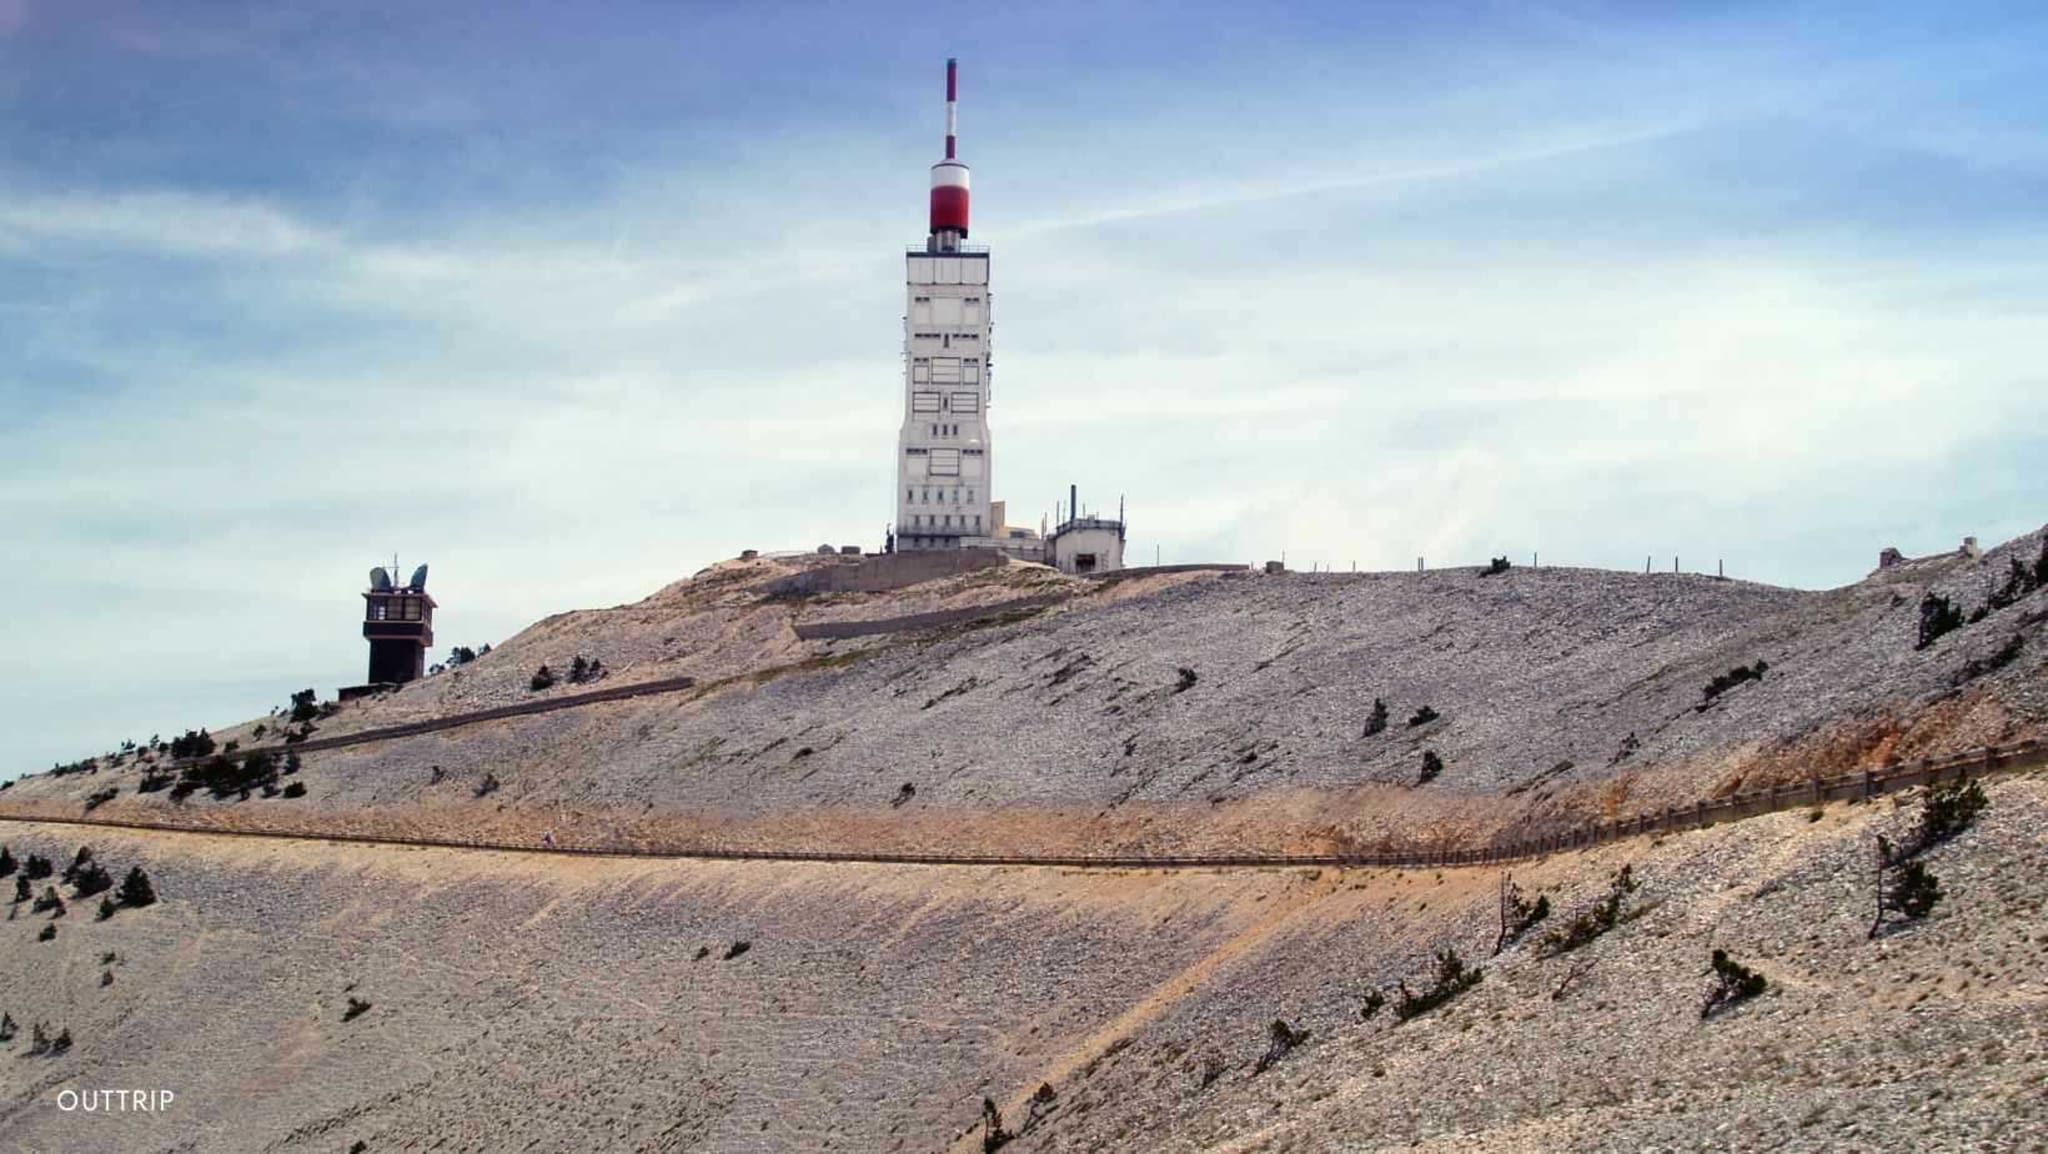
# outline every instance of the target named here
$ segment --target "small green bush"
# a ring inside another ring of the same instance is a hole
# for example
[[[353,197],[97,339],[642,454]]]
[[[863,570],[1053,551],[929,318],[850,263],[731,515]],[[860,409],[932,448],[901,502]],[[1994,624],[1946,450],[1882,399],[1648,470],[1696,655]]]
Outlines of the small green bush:
[[[307,792],[305,784],[297,781],[286,784],[281,792],[281,796],[287,799],[300,798],[305,797]]]
[[[1410,728],[1419,726],[1438,719],[1441,715],[1429,705],[1425,704],[1410,717],[1407,723]]]
[[[480,799],[500,789],[500,783],[494,773],[488,772],[476,788],[474,796]]]
[[[38,942],[44,942],[52,940],[57,936],[57,928],[54,922],[43,926],[37,937]]]
[[[542,691],[552,687],[556,679],[554,674],[544,662],[536,671],[530,679],[530,690],[536,692]]]
[[[346,1023],[360,1016],[372,1007],[372,1003],[350,996],[347,1000],[347,1005],[341,1020]]]
[[[7,847],[0,846],[0,877],[12,876],[20,866]]]

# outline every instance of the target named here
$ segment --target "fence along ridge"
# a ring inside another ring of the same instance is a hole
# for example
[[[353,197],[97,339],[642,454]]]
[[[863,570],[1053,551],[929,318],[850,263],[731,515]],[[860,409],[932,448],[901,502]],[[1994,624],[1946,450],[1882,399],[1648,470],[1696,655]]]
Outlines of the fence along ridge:
[[[408,837],[395,834],[218,826],[199,821],[124,820],[94,816],[46,817],[0,807],[0,821],[259,838],[604,857],[960,866],[1021,866],[1108,869],[1181,869],[1308,866],[1367,868],[1436,868],[1501,864],[1619,841],[1644,834],[1693,829],[1831,801],[1867,798],[1921,785],[2036,767],[2048,761],[2048,742],[2033,739],[1974,751],[1757,790],[1622,820],[1590,822],[1571,830],[1480,846],[1461,848],[1434,847],[1372,853],[1117,855],[925,853],[914,851],[765,850],[700,845],[558,844],[552,847],[487,838]]]

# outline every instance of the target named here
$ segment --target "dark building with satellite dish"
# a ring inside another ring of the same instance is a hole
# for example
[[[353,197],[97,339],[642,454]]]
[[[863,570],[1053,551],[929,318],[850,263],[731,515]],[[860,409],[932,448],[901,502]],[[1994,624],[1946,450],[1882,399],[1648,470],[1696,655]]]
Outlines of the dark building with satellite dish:
[[[370,570],[370,589],[364,593],[366,603],[363,634],[370,644],[368,684],[357,690],[366,691],[403,684],[421,678],[425,669],[427,652],[434,643],[432,620],[436,603],[426,592],[428,565],[418,565],[405,587],[395,587],[391,576],[382,566]]]

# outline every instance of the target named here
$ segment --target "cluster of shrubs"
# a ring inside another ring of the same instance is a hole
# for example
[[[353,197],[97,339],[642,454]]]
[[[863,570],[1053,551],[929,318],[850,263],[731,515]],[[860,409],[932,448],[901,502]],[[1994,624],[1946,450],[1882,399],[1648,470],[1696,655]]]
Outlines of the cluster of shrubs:
[[[148,773],[137,786],[138,792],[152,792],[168,786],[172,800],[180,802],[202,789],[215,799],[249,800],[252,791],[260,791],[263,797],[302,797],[306,793],[303,784],[294,782],[279,789],[279,778],[298,774],[302,764],[298,751],[287,751],[281,758],[265,748],[231,757],[225,751],[197,764],[187,765],[173,781],[167,773]]]
[[[1965,616],[1960,607],[1948,597],[1930,591],[1924,596],[1919,608],[1920,616],[1916,648],[1924,650],[1941,637],[1964,626],[1982,621],[1991,614],[2012,606],[2048,584],[2048,540],[2044,540],[2039,555],[2031,566],[2016,557],[2009,558],[2007,574],[2003,582],[1989,594],[1985,603]],[[2016,656],[2018,646],[2009,646]]]
[[[1491,558],[1489,566],[1480,573],[1481,578],[1507,573],[1511,568],[1511,564],[1506,556]]]
[[[263,790],[267,796],[274,796],[279,775],[278,763],[269,752],[260,750],[237,758],[218,753],[205,761],[186,767],[170,790],[171,799],[180,801],[202,788],[216,800],[234,796],[246,800],[253,790]]]
[[[1384,700],[1376,697],[1373,703],[1373,708],[1363,729],[1361,737],[1371,737],[1387,730],[1390,713]],[[1441,715],[1431,705],[1425,704],[1420,707],[1408,718],[1407,726],[1411,728],[1418,727],[1439,719]]]
[[[157,899],[152,882],[140,867],[132,868],[117,891],[111,876],[89,846],[81,846],[70,865],[57,880],[72,887],[74,901],[101,895],[98,918],[105,921],[121,908],[138,908],[154,904]],[[0,845],[0,877],[16,876],[14,904],[30,903],[31,914],[49,913],[53,922],[67,913],[65,902],[55,884],[46,886],[40,897],[34,894],[32,882],[53,877],[55,873],[52,863],[41,855],[30,854],[25,861],[18,862],[7,847]],[[51,923],[38,937],[45,941],[55,938],[55,926]]]
[[[215,751],[216,743],[204,728],[196,731],[188,731],[183,736],[175,738],[170,742],[168,750],[172,758],[182,760],[207,756]]]
[[[607,672],[600,659],[587,658],[578,653],[572,660],[566,679],[572,684],[581,684],[601,679]],[[535,692],[546,690],[557,683],[557,674],[544,662],[536,671],[530,680],[530,689]]]
[[[445,662],[429,666],[428,674],[437,674],[466,666],[491,651],[491,646],[487,643],[480,647],[458,646],[452,647]]]
[[[51,1035],[46,1024],[39,1022],[32,1026],[31,1042],[27,1052],[29,1056],[44,1057],[57,1057],[68,1051],[74,1045],[68,1028],[61,1029],[56,1035]],[[9,1014],[0,1014],[0,1044],[10,1044],[18,1032],[18,1027]]]

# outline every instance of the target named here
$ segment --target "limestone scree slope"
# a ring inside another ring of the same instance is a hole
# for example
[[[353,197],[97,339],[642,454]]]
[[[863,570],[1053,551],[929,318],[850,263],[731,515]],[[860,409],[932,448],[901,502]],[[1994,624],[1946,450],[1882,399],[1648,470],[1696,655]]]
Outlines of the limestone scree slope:
[[[698,688],[306,755],[301,798],[216,799],[136,789],[162,755],[103,757],[90,772],[24,779],[0,795],[0,811],[70,817],[98,794],[98,816],[133,814],[214,824],[534,839],[550,828],[563,843],[1032,852],[1305,850],[1491,836],[1661,809],[1741,789],[2042,734],[2048,583],[2007,588],[2015,565],[2030,576],[2043,562],[2039,531],[1974,558],[1948,556],[1909,562],[1837,591],[1801,592],[1699,576],[1562,569],[1323,575],[1176,574],[1101,585],[1018,565],[891,592],[780,599],[767,590],[804,561],[727,562],[631,606],[548,618],[473,663],[318,721],[316,737],[575,692],[579,686],[528,687],[541,664],[562,673],[579,654],[602,662],[605,686],[690,675]],[[877,619],[1050,595],[1063,600],[975,624],[832,641],[799,640],[798,621]],[[1918,647],[1922,599],[1932,591],[1978,619]],[[275,717],[214,733],[248,747],[277,741]],[[1762,663],[1763,675],[1709,696],[1709,683]],[[1423,783],[1426,754],[1443,768]]]
[[[1872,838],[1911,826],[1912,801],[1842,804],[1556,857],[1517,871],[1516,884],[1554,903],[1553,926],[1592,904],[1623,863],[1640,882],[1615,929],[1579,951],[1545,958],[1533,935],[1494,958],[1497,874],[1316,869],[1143,872],[623,860],[91,830],[93,853],[115,873],[145,867],[161,900],[98,921],[83,900],[58,919],[21,905],[0,927],[0,1009],[18,1026],[0,1061],[0,1147],[13,1150],[398,1151],[976,1151],[983,1099],[997,1103],[1016,1151],[2027,1149],[2047,1125],[2048,781],[2039,772],[1993,780],[1976,826],[1925,856],[1945,895],[1926,920],[1869,940]],[[1448,946],[1485,970],[1476,988],[1403,1024],[1389,1006],[1364,1018],[1367,991],[1427,986],[1433,950]],[[1764,995],[1702,1021],[1708,955],[1720,947],[1767,978]],[[64,1111],[63,1090],[172,1090],[172,1107],[154,1114]],[[82,839],[77,829],[0,821],[11,854],[68,862]],[[1261,1072],[1275,1018],[1304,1039]],[[54,1057],[28,1053],[33,1028],[73,1043]]]

